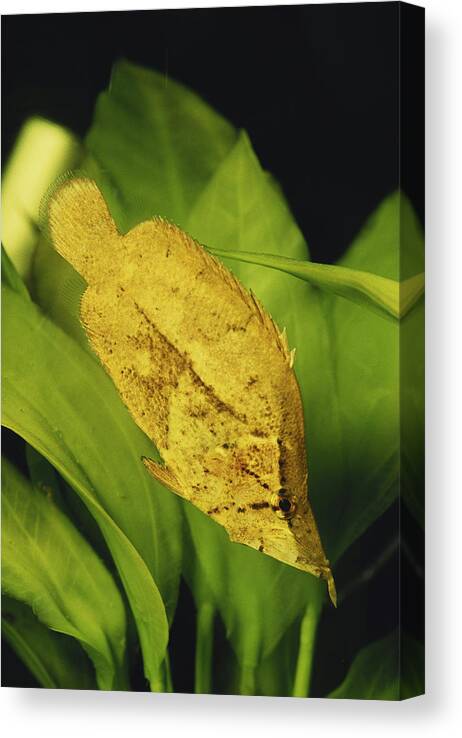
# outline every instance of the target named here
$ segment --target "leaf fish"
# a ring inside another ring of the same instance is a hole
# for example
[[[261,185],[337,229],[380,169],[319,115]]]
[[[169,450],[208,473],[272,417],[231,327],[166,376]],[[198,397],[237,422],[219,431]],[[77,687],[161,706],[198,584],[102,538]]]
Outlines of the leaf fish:
[[[125,234],[119,233],[103,197],[94,180],[75,177],[59,184],[47,201],[48,230],[57,251],[79,272],[88,285],[81,302],[80,319],[92,346],[136,422],[158,448],[164,464],[146,458],[142,459],[153,477],[225,528],[232,542],[244,544],[299,569],[326,580],[332,602],[336,602],[334,579],[325,555],[307,494],[307,469],[301,396],[293,368],[294,352],[289,350],[286,338],[254,295],[248,292],[231,272],[181,229],[158,217],[142,222]]]

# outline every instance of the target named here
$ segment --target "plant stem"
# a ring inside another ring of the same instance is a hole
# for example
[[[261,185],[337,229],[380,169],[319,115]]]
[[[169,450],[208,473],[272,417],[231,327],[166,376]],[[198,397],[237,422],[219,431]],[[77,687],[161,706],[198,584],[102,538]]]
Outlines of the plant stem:
[[[292,696],[297,697],[307,697],[309,694],[312,669],[315,640],[316,631],[320,612],[320,607],[318,603],[310,603],[307,608],[303,617],[300,628],[300,642],[293,689]]]
[[[166,690],[166,684],[165,675],[164,662],[162,662],[155,677],[151,678],[150,685],[151,692],[160,693],[164,693]]]
[[[211,693],[212,681],[212,662],[215,607],[209,602],[204,602],[198,609],[196,633],[195,679],[195,694],[207,694]]]
[[[255,695],[255,666],[242,666],[240,685],[240,695]]]
[[[173,684],[171,670],[170,658],[168,650],[167,650],[164,663],[165,668],[165,672],[166,690],[169,693],[173,693],[174,689],[173,688]]]
[[[151,681],[151,691],[159,693],[169,693],[173,692],[173,687],[170,666],[170,660],[168,651],[166,651],[165,657],[159,668],[157,675]]]

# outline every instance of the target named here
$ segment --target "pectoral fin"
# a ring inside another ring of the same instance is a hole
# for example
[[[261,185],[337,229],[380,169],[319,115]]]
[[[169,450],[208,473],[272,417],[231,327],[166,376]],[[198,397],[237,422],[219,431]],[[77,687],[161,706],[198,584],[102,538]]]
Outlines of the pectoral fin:
[[[184,494],[179,481],[174,474],[165,467],[146,457],[143,457],[143,462],[149,471],[156,480],[183,498]]]

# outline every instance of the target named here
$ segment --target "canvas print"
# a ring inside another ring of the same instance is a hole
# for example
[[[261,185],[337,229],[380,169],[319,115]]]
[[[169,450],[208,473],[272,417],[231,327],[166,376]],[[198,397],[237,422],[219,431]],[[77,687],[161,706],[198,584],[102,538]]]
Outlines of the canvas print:
[[[3,17],[3,34],[2,434],[2,686],[385,700],[407,699],[424,693],[423,545],[424,477],[423,10],[400,2],[225,8]]]

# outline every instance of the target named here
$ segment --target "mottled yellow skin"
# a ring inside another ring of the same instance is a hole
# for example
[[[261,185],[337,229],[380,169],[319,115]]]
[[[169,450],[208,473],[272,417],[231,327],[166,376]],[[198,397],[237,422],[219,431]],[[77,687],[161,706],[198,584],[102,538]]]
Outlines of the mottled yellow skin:
[[[229,271],[180,229],[158,218],[143,222],[123,236],[118,232],[96,183],[87,179],[71,179],[60,186],[50,198],[48,209],[50,235],[58,252],[73,265],[89,285],[81,302],[81,319],[93,347],[139,427],[153,440],[163,458],[164,466],[145,458],[145,464],[154,477],[225,527],[232,541],[243,543],[288,564],[327,580],[331,597],[335,602],[335,588],[307,496],[307,472],[301,397],[285,339],[258,301],[246,291]],[[281,511],[279,503],[282,496],[290,511]]]

